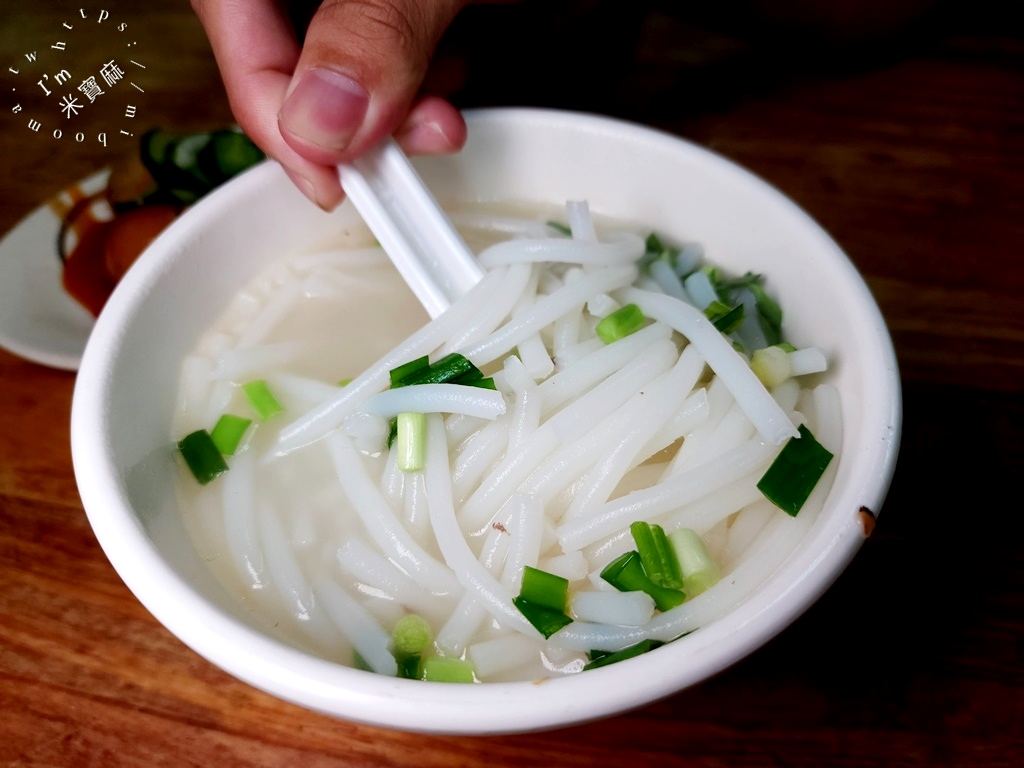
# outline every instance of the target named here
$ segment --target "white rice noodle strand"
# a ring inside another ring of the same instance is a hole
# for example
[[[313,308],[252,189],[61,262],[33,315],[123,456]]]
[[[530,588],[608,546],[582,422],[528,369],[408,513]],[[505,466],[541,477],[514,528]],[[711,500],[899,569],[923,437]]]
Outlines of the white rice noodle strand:
[[[778,449],[754,438],[721,456],[672,477],[655,487],[638,491],[600,506],[591,515],[565,523],[557,529],[559,541],[565,551],[580,548],[616,532],[636,520],[649,520],[685,504],[722,489],[757,468],[762,466],[774,456]]]
[[[591,294],[614,290],[629,284],[637,277],[637,267],[630,265],[596,270],[548,295],[538,299],[529,315],[507,323],[481,342],[462,350],[463,354],[477,366],[482,367],[509,352],[528,337],[554,322],[561,315],[584,303]]]
[[[230,557],[236,571],[245,585],[252,589],[264,589],[267,585],[264,559],[255,514],[255,471],[253,455],[250,451],[244,451],[234,457],[230,471],[224,474],[222,488],[225,536]]]
[[[315,587],[322,600],[324,611],[340,632],[344,634],[355,650],[374,672],[391,676],[397,675],[397,663],[389,648],[391,639],[390,634],[381,627],[371,613],[343,588],[327,577],[322,577],[315,582]]]
[[[540,637],[539,633],[512,603],[512,594],[477,560],[464,537],[455,516],[450,487],[447,445],[439,415],[431,414],[427,416],[427,456],[425,472],[431,523],[445,561],[467,593],[472,593],[483,607],[502,625],[531,637]]]
[[[642,239],[632,233],[621,233],[616,239],[597,243],[586,242],[577,239],[557,238],[526,240],[509,240],[488,247],[479,254],[478,261],[485,270],[506,264],[537,262],[556,262],[595,266],[621,266],[633,264],[644,253],[644,244]]]
[[[426,552],[412,537],[408,530],[401,524],[387,500],[366,470],[359,453],[350,439],[338,431],[327,437],[327,444],[341,485],[355,512],[363,523],[371,538],[384,553],[431,592],[446,593],[457,589],[455,579],[449,570]]]
[[[778,446],[787,439],[796,435],[797,431],[785,412],[781,409],[758,379],[745,360],[702,312],[685,303],[667,296],[627,287],[621,292],[623,301],[636,303],[646,316],[658,319],[676,329],[700,349],[710,367],[720,377],[764,439]]]
[[[610,345],[603,345],[585,358],[577,361],[572,367],[561,370],[539,384],[539,392],[543,400],[542,414],[546,415],[623,367],[656,340],[671,338],[671,330],[666,324],[654,323]]]
[[[438,383],[401,387],[385,390],[365,400],[359,407],[359,411],[389,418],[404,412],[427,413],[458,413],[492,420],[506,411],[506,403],[501,392],[480,387],[456,384]]]
[[[439,353],[444,355],[475,343],[491,334],[511,312],[527,287],[531,278],[532,270],[530,264],[515,264],[508,267],[499,268],[504,275],[500,282],[500,287],[493,293],[489,302],[467,326],[448,340]]]

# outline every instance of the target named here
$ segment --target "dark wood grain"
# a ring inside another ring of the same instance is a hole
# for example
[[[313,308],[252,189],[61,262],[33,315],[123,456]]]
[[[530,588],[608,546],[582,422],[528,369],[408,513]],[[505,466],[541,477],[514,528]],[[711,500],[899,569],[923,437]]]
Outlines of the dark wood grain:
[[[454,91],[460,105],[531,104],[585,109],[641,121],[687,137],[743,164],[790,196],[826,227],[864,274],[894,335],[905,390],[904,439],[895,481],[875,532],[832,590],[770,644],[714,679],[648,707],[598,723],[533,735],[493,738],[445,738],[384,731],[315,715],[254,690],[205,662],[162,628],[125,588],[95,541],[76,493],[67,428],[75,376],[0,353],[0,764],[12,766],[646,766],[1024,766],[1024,584],[1019,523],[1024,437],[1024,32],[1010,23],[1021,3],[941,4],[915,25],[883,40],[852,47],[822,47],[704,17],[696,23],[666,3],[634,3],[587,28],[596,35],[621,17],[625,34],[606,47],[606,63],[585,68],[596,38],[567,35],[562,49],[537,44],[529,61],[509,61],[503,44],[482,45],[495,14],[508,13],[510,28],[539,29],[537,2],[480,9],[453,29],[450,50],[469,56],[470,74]],[[153,67],[148,117],[185,131],[228,124],[232,118],[204,35],[185,0],[106,1],[102,8],[127,16],[147,38]],[[110,161],[109,153],[65,142],[29,141],[3,114],[1,138],[0,230],[6,231],[52,193]],[[70,5],[9,3],[1,11],[2,64],[21,55],[21,42],[58,23]]]

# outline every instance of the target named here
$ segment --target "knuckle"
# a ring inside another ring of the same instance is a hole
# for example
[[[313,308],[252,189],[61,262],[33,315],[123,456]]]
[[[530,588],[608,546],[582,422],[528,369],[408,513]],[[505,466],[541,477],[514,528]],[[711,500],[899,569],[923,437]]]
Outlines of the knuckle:
[[[346,24],[350,34],[359,38],[358,43],[372,50],[379,50],[383,44],[425,69],[436,43],[438,23],[434,16],[441,13],[437,6],[445,7],[445,3],[411,2],[400,0],[339,0],[321,7],[322,12],[341,14],[344,19],[355,24]]]

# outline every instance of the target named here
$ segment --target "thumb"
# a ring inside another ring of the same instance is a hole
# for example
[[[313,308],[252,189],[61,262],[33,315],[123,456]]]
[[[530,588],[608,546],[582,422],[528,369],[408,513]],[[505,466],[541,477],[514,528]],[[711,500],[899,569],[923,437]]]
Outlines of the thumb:
[[[283,137],[292,149],[312,162],[323,165],[349,161],[398,129],[412,107],[438,41],[467,0],[324,0],[309,24],[299,61],[277,120]]]

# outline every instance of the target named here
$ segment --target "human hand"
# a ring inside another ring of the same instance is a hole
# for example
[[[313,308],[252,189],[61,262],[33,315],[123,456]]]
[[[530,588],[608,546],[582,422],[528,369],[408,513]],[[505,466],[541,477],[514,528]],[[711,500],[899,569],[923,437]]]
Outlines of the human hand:
[[[418,95],[434,50],[449,23],[470,0],[323,0],[312,17],[301,46],[283,3],[273,0],[192,0],[192,5],[209,37],[235,117],[243,130],[270,157],[280,162],[296,186],[317,205],[329,211],[343,199],[335,165],[352,160],[390,134],[409,154],[437,154],[458,151],[466,140],[466,126],[459,112],[442,97]]]

